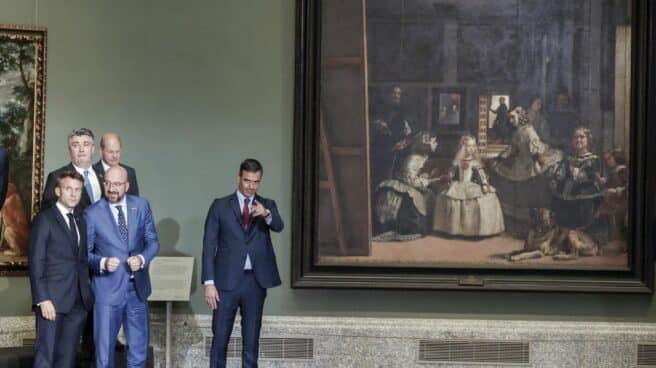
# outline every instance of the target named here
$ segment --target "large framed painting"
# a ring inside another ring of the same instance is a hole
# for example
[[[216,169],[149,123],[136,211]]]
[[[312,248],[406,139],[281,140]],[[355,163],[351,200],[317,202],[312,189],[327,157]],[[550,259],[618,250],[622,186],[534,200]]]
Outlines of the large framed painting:
[[[44,123],[46,68],[46,29],[40,28],[6,25],[0,25],[0,145],[8,152],[8,172],[2,173],[2,177],[8,177],[7,189],[1,211],[0,228],[0,275],[24,275],[27,271],[27,258],[29,223],[39,210],[43,172]]]
[[[529,290],[652,293],[653,287],[654,213],[656,182],[654,111],[656,103],[655,7],[647,0],[398,0],[320,1],[298,0],[297,16],[292,287],[322,287]]]

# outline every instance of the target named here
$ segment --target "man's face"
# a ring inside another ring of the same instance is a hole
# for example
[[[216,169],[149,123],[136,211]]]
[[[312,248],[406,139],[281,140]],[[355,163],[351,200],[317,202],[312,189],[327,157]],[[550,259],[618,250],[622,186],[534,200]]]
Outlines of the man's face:
[[[261,182],[262,172],[260,171],[254,172],[242,171],[240,175],[237,177],[238,181],[238,190],[245,196],[250,197],[256,194],[258,188]]]
[[[106,197],[110,203],[117,203],[121,201],[124,197],[129,187],[129,183],[127,181],[127,174],[120,166],[112,168],[105,174],[104,189]]]
[[[71,160],[76,166],[84,168],[88,168],[91,164],[93,154],[95,149],[93,139],[89,136],[83,135],[81,136],[74,136],[69,139],[69,153]]]
[[[58,198],[58,202],[68,209],[71,210],[76,207],[80,200],[83,186],[83,182],[72,178],[67,177],[60,180],[59,185],[55,188],[55,192]]]
[[[109,138],[103,141],[103,146],[101,149],[102,158],[104,162],[110,166],[115,166],[119,164],[121,153],[121,145],[118,139],[113,138]]]
[[[401,103],[401,101],[402,91],[400,87],[397,86],[393,88],[391,95],[391,102],[395,105],[400,105]]]

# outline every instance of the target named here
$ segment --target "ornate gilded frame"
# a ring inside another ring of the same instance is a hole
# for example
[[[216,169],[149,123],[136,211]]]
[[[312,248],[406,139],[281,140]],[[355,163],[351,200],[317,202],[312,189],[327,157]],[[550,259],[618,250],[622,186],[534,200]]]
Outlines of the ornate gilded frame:
[[[631,86],[630,137],[631,149],[630,160],[635,163],[630,170],[629,219],[628,240],[633,247],[629,255],[628,270],[618,271],[550,270],[510,269],[373,267],[322,265],[315,261],[319,242],[318,235],[319,180],[321,102],[322,66],[321,43],[325,41],[321,28],[321,1],[297,0],[296,70],[294,144],[292,261],[291,283],[293,288],[355,288],[422,289],[552,291],[623,293],[654,293],[654,245],[656,241],[656,189],[656,144],[656,125],[649,123],[656,119],[656,63],[656,4],[646,0],[635,0],[632,11]],[[342,63],[346,64],[351,59],[343,58]]]
[[[0,25],[0,44],[12,44],[19,47],[28,45],[32,46],[29,64],[24,64],[20,61],[18,66],[24,88],[23,93],[24,101],[17,98],[26,110],[28,125],[25,131],[28,136],[27,142],[21,150],[22,156],[17,156],[17,147],[8,147],[10,159],[10,175],[16,177],[24,177],[29,178],[29,183],[17,183],[15,187],[20,199],[16,200],[14,204],[23,204],[21,215],[28,224],[40,209],[43,176],[45,124],[47,33],[46,28],[29,26],[13,25]],[[27,262],[26,258],[27,240],[24,225],[15,231],[21,234],[18,254],[4,257],[0,263],[0,275],[25,275],[27,271]],[[29,168],[29,174],[15,171],[24,169],[22,165]],[[0,55],[0,57],[12,57],[6,49],[0,48],[0,52],[6,51],[7,55]],[[2,251],[4,255],[9,248],[5,241]],[[25,65],[30,65],[32,69],[28,71],[21,69]],[[25,161],[17,162],[12,165],[12,159]],[[4,226],[0,235],[6,235]],[[7,141],[11,140],[7,137],[0,137]],[[9,206],[7,199],[4,206]],[[10,210],[10,206],[3,210]],[[12,211],[18,207],[11,207]]]

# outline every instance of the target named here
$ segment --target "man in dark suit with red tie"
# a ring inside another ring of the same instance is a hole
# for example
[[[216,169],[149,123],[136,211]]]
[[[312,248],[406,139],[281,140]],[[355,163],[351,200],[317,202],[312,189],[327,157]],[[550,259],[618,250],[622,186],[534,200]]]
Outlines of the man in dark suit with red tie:
[[[74,171],[60,173],[57,177],[57,186],[53,189],[58,199],[54,206],[39,213],[35,218],[30,229],[28,258],[31,291],[36,320],[36,337],[34,367],[49,368],[53,367],[72,368],[75,363],[75,358],[81,335],[88,313],[93,304],[93,294],[90,286],[89,271],[87,263],[86,228],[84,221],[74,216],[73,212],[81,197],[84,181],[82,176]]]
[[[202,278],[205,300],[213,312],[212,326],[213,338],[211,347],[210,368],[225,367],[227,348],[237,309],[240,309],[242,321],[242,362],[244,367],[257,367],[259,341],[264,301],[267,293],[266,289],[280,285],[280,279],[269,231],[281,232],[284,226],[274,201],[257,195],[263,172],[261,164],[255,159],[246,159],[240,166],[237,178],[238,188],[236,192],[213,201],[206,219],[203,244],[202,267]]]

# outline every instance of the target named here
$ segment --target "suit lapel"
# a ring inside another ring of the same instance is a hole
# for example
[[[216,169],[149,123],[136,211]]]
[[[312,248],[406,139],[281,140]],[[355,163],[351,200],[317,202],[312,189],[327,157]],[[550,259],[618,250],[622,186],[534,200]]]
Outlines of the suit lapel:
[[[241,213],[240,206],[237,194],[235,193],[231,198],[229,202],[232,209],[234,213],[235,217],[236,220],[242,229],[243,229],[243,225],[241,217]]]
[[[131,197],[131,196],[126,194],[127,219],[128,225],[128,249],[131,250],[135,243],[131,241],[136,234],[137,227],[137,218],[138,210]]]
[[[67,223],[67,219],[65,219],[57,207],[53,207],[54,213],[54,217],[61,227],[69,241],[70,248],[73,252],[73,254],[77,254],[78,246],[75,242],[69,227]]]
[[[103,205],[105,206],[106,210],[105,212],[108,220],[114,230],[115,235],[118,240],[122,242],[122,240],[118,226],[112,212],[117,210],[105,199],[100,199],[104,202]]]
[[[100,191],[100,197],[103,198],[104,196],[104,169],[102,165],[102,162],[99,161],[97,164],[92,166],[92,168],[94,171],[98,180]]]

